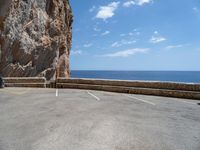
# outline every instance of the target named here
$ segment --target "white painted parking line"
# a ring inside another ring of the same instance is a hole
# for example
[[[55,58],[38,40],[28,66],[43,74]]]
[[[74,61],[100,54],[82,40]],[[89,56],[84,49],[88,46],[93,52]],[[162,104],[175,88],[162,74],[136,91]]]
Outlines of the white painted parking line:
[[[146,100],[141,99],[133,96],[131,95],[132,96],[128,95],[125,95],[125,96],[133,99],[136,100],[146,103],[151,104],[149,105],[154,105],[155,107],[156,104],[148,101]]]
[[[56,89],[56,97],[58,97],[58,89]]]
[[[87,92],[88,94],[97,100],[100,101],[100,98],[88,91]]]

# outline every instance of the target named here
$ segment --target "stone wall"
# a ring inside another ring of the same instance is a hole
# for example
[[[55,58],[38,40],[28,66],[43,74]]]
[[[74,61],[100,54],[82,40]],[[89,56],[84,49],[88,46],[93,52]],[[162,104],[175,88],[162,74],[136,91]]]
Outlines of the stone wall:
[[[169,82],[150,81],[137,81],[129,80],[131,81],[125,80],[114,80],[96,79],[92,79],[74,78],[66,79],[62,78],[58,78],[57,81],[57,83],[63,83],[80,84],[97,85],[106,85],[113,86],[130,87],[146,88],[159,89],[177,90],[188,91],[196,91],[200,92],[200,84],[187,83]]]
[[[110,80],[90,79],[80,79],[76,78],[78,79],[57,79],[56,82],[56,87],[59,88],[67,88],[82,89],[97,90],[115,92],[125,93],[134,94],[150,95],[159,96],[172,97],[181,98],[192,99],[196,99],[200,100],[200,84],[184,83],[167,82],[163,82],[155,81],[156,82],[148,81],[132,81],[114,80]]]
[[[45,77],[49,80],[58,77],[62,77],[67,78],[70,76],[69,59],[69,55],[71,46],[72,34],[72,14],[70,5],[68,0],[1,0],[0,5],[0,49],[1,53],[0,66],[0,73],[4,77]]]
[[[180,98],[192,99],[196,99],[200,100],[200,84],[183,83],[163,82],[140,81],[132,81],[114,80],[110,80],[88,79],[72,79],[58,78],[57,80],[53,81],[48,81],[47,82],[45,78],[4,78],[6,88],[7,87],[30,87],[63,88],[83,89],[92,90],[97,90],[115,92],[134,94],[152,95],[159,96],[173,97]]]

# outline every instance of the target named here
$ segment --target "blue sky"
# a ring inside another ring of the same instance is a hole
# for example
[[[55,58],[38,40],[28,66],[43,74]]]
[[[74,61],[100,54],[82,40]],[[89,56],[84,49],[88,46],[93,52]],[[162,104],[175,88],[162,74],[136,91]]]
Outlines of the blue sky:
[[[71,0],[71,4],[73,11],[74,18],[73,29],[73,41],[70,59],[71,70],[193,70],[200,71],[200,0],[120,0],[116,1],[108,0]]]

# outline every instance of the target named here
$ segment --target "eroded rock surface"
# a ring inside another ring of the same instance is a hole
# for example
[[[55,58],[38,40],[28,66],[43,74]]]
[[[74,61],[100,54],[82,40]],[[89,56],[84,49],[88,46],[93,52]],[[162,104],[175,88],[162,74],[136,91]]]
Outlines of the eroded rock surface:
[[[0,0],[0,50],[1,54],[0,65],[0,74],[5,77],[26,77],[43,76],[49,79],[57,77],[64,77],[68,78],[70,73],[69,66],[69,54],[71,46],[72,32],[71,33],[72,17],[71,8],[68,0]]]

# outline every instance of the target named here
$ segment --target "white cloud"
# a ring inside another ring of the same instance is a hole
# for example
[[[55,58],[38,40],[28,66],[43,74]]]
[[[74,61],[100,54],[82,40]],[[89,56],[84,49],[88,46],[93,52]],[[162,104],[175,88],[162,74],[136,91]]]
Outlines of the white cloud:
[[[96,8],[96,6],[92,6],[89,10],[89,12],[93,12]]]
[[[137,0],[137,4],[141,6],[145,4],[153,2],[153,0]]]
[[[193,7],[193,10],[195,13],[199,13],[200,11],[197,7]]]
[[[124,2],[123,5],[125,7],[129,7],[136,4],[135,1],[131,0],[131,1]]]
[[[155,44],[158,43],[162,42],[166,40],[166,38],[159,36],[155,37],[157,36],[152,36],[152,39],[151,37],[150,42]]]
[[[102,30],[97,27],[94,27],[93,30],[97,32],[101,31]]]
[[[144,53],[148,51],[148,49],[134,48],[136,49],[131,49],[120,51],[113,53],[102,55],[105,57],[128,57],[134,55],[138,53]]]
[[[80,50],[73,50],[69,53],[71,53],[71,55],[81,55],[82,53],[82,51]]]
[[[111,46],[112,47],[120,47],[122,45],[118,42],[114,42]]]
[[[118,42],[113,42],[115,43],[111,44],[111,47],[119,47],[125,45],[129,45],[137,42],[135,41],[137,40],[124,40],[124,39]]]
[[[123,3],[124,8],[125,7],[132,7],[130,6],[136,5],[143,6],[145,4],[151,3],[154,1],[152,0],[129,0]]]
[[[101,34],[103,36],[110,34],[110,31],[106,31]]]
[[[158,34],[158,31],[154,31],[154,34]]]
[[[120,42],[124,45],[128,45],[131,44],[136,43],[136,40],[132,40],[126,41],[127,40],[123,40]]]
[[[150,42],[151,43],[155,44],[158,43],[168,40],[164,37],[159,35],[158,31],[154,31],[154,35],[151,37]]]
[[[133,36],[135,34],[131,32],[128,33],[129,36]]]
[[[92,46],[94,44],[91,43],[87,43],[89,44],[84,44],[83,47],[88,48]]]
[[[140,32],[136,32],[136,35],[140,35],[141,33]]]
[[[167,49],[172,49],[179,48],[183,47],[183,45],[170,45],[165,48]]]
[[[140,29],[137,29],[137,28],[133,30],[135,34],[136,35],[140,35],[142,33],[138,30]]]
[[[120,2],[113,2],[111,3],[106,6],[101,6],[99,9],[98,13],[96,14],[96,18],[105,20],[109,18],[112,18],[113,17],[115,13],[114,14],[115,10],[119,7]]]
[[[195,15],[199,18],[200,18],[200,8],[194,7],[193,6],[193,11]]]
[[[135,29],[133,30],[128,33],[124,33],[120,34],[121,37],[130,36],[139,36],[141,33],[137,30],[139,29]]]

